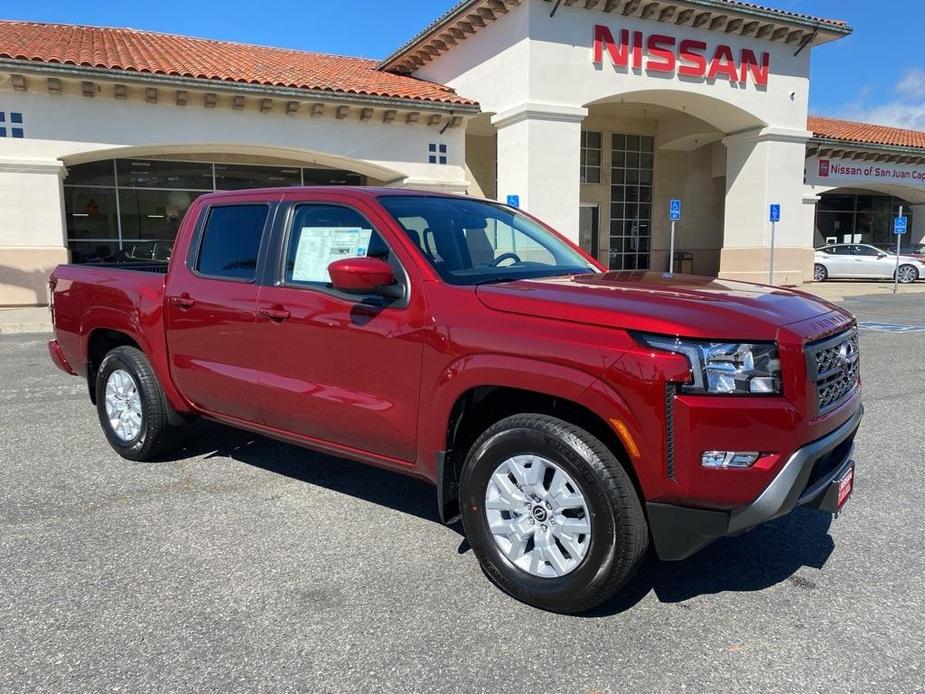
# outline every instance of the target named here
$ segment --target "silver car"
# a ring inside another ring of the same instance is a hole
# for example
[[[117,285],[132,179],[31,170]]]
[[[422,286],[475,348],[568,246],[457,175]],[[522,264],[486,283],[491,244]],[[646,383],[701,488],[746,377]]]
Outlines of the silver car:
[[[814,280],[819,281],[838,278],[865,279],[892,279],[896,273],[901,284],[914,282],[925,275],[925,263],[914,257],[901,255],[897,272],[896,255],[887,253],[873,246],[865,244],[844,243],[825,246],[815,250]]]

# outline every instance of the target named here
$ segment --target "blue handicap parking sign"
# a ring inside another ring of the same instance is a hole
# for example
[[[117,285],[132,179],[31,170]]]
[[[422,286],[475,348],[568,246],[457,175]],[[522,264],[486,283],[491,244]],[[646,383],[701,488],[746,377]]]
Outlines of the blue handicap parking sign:
[[[894,223],[894,233],[897,235],[901,235],[907,233],[908,221],[908,217],[902,216],[895,218]]]
[[[669,217],[670,221],[679,221],[681,217],[681,203],[680,199],[671,199],[669,209]]]
[[[520,203],[519,196],[520,195],[512,194],[507,196],[507,204],[512,207],[519,208]]]
[[[780,204],[770,204],[770,222],[780,222]]]

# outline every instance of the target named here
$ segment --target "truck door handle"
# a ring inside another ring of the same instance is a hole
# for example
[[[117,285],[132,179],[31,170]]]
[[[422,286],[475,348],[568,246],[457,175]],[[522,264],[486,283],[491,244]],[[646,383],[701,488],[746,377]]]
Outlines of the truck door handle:
[[[171,297],[171,303],[181,309],[187,309],[192,308],[195,304],[195,300],[186,293],[184,293],[178,296]]]
[[[257,310],[258,315],[275,322],[280,322],[284,321],[290,317],[290,312],[280,306],[273,307],[262,307]]]

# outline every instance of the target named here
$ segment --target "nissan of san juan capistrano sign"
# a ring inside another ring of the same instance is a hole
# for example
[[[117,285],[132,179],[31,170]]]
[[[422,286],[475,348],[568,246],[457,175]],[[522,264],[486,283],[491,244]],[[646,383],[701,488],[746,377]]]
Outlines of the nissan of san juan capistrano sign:
[[[878,162],[862,162],[823,158],[815,158],[807,161],[807,183],[814,185],[838,185],[844,182],[858,182],[896,184],[919,187],[925,187],[925,166],[916,166]]]

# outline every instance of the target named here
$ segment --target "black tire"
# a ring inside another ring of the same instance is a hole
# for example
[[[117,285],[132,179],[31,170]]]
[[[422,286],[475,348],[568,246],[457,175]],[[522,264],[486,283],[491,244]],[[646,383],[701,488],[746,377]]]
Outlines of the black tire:
[[[143,352],[131,346],[120,346],[112,350],[104,357],[96,377],[96,405],[101,426],[112,448],[124,458],[135,461],[146,461],[155,459],[167,452],[177,443],[177,428],[169,423],[166,399],[149,362]],[[115,370],[124,370],[132,377],[139,393],[142,419],[139,433],[129,441],[123,440],[115,431],[106,412],[106,388],[109,377]]]
[[[604,602],[622,588],[637,570],[648,548],[648,528],[640,501],[630,477],[611,451],[599,440],[582,428],[550,416],[535,414],[520,414],[499,421],[484,432],[470,449],[461,475],[460,492],[461,515],[467,538],[483,570],[496,585],[520,601],[545,610],[563,613],[584,612]],[[491,534],[484,504],[489,481],[499,464],[520,453],[543,456],[565,471],[578,485],[587,505],[591,529],[590,543],[583,559],[569,574],[553,577],[536,576],[510,562]]]
[[[814,265],[814,281],[822,282],[828,280],[828,275],[827,270],[824,265],[818,263]]]
[[[899,266],[896,272],[894,272],[894,280],[898,272],[899,277],[898,282],[903,284],[908,283],[913,283],[919,279],[919,273],[917,268],[913,265],[907,263]],[[904,275],[911,277],[908,279],[904,279]],[[911,276],[907,273],[911,269]]]

